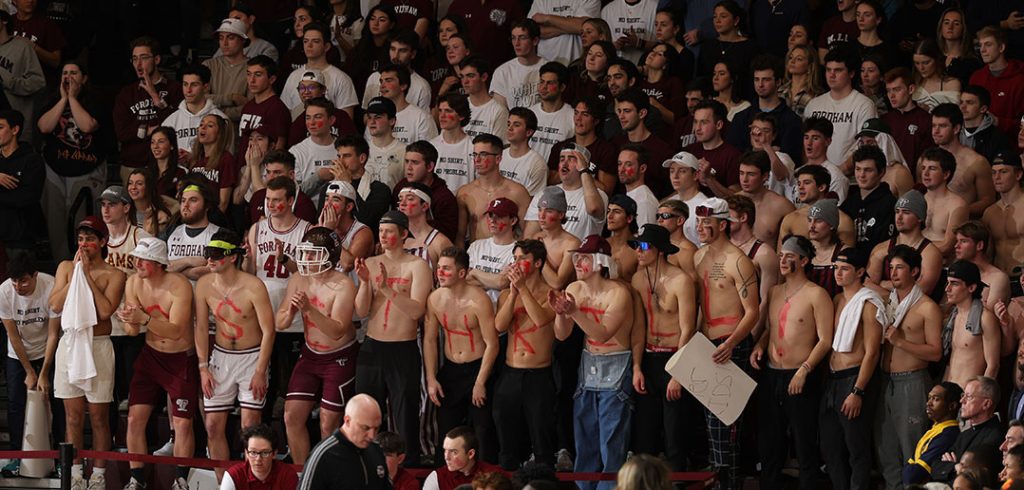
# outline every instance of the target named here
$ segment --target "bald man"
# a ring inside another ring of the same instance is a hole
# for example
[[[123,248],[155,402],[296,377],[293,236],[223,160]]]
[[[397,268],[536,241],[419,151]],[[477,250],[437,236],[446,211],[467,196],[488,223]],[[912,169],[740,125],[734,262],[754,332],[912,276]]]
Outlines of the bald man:
[[[351,398],[346,405],[342,426],[329,437],[320,442],[312,451],[306,462],[301,482],[298,488],[302,490],[322,490],[341,488],[356,490],[390,489],[384,454],[380,447],[373,441],[380,426],[382,417],[380,407],[375,399],[365,394],[360,394]]]

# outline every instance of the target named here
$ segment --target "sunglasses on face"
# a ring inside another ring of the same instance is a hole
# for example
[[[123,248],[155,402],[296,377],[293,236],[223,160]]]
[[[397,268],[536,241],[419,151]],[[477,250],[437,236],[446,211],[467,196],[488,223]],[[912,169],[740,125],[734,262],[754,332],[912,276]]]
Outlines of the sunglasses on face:
[[[230,255],[230,251],[225,250],[220,248],[207,246],[204,249],[203,255],[205,259],[211,259],[217,261],[221,260]]]
[[[651,249],[652,247],[650,243],[649,242],[637,241],[639,242],[635,242],[635,246],[634,247],[635,249],[640,251],[645,252]]]
[[[675,218],[678,218],[679,216],[672,213],[666,212],[662,213],[658,213],[655,215],[657,219],[667,220]]]

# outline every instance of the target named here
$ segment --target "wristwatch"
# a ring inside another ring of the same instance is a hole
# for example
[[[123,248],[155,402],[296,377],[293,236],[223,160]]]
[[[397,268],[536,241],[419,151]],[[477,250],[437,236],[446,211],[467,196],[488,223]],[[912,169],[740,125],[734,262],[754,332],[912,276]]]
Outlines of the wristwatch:
[[[854,385],[851,389],[851,394],[858,396],[863,398],[865,395],[865,391],[861,389]]]

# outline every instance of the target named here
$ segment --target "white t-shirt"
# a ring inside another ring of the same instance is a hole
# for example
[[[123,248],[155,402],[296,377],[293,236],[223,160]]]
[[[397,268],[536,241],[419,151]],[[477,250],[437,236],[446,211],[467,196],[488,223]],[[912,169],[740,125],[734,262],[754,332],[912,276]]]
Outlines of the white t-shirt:
[[[361,38],[364,21],[362,17],[355,20],[346,28],[342,26],[347,17],[343,15],[334,15],[331,20],[330,31],[331,29],[332,42],[338,49],[339,56],[342,62],[346,61],[346,56],[344,51],[341,47],[336,34],[340,33],[342,38],[352,46],[354,47]]]
[[[36,276],[36,288],[29,296],[21,296],[16,293],[13,282],[9,279],[0,284],[0,319],[13,321],[22,339],[28,360],[37,360],[44,357],[48,331],[48,320],[52,317],[59,316],[51,312],[48,302],[54,283],[54,276],[39,271]],[[18,359],[9,338],[7,343],[8,357],[14,359]]]
[[[193,114],[187,110],[187,103],[183,100],[179,103],[179,108],[164,120],[162,125],[174,128],[177,139],[177,143],[178,147],[187,151],[191,152],[194,141],[198,133],[198,127],[203,117],[210,114],[214,114],[226,118],[228,117],[218,108],[213,103],[210,99],[207,99],[205,105],[198,113]]]
[[[574,112],[573,107],[567,103],[562,105],[560,109],[551,113],[546,112],[542,109],[542,105],[538,103],[530,107],[538,119],[538,129],[530,139],[530,147],[539,153],[546,163],[552,147],[557,143],[566,140],[575,136],[573,116]]]
[[[539,82],[539,69],[548,61],[542,57],[533,65],[523,65],[518,57],[505,62],[494,71],[491,81],[490,90],[492,94],[502,95],[505,99],[509,108],[522,107],[529,107],[539,102],[538,86]]]
[[[410,84],[406,96],[406,101],[410,104],[415,105],[426,111],[430,111],[431,93],[431,89],[429,84],[424,78],[414,71],[410,71]],[[362,106],[365,110],[371,99],[380,95],[380,72],[374,72],[368,77],[362,100]]]
[[[205,248],[215,233],[220,230],[219,226],[210,222],[204,229],[191,228],[183,224],[176,227],[169,236],[167,241],[168,249],[168,260],[173,261],[186,258],[203,257]],[[186,231],[188,230],[198,230],[194,235]],[[194,289],[196,281],[190,280]]]
[[[379,147],[373,144],[372,138],[368,138],[369,154],[362,180],[377,181],[384,183],[391,189],[404,177],[404,159],[406,144],[396,138],[386,147]]]
[[[535,0],[526,18],[531,18],[538,13],[566,17],[574,17],[593,18],[600,17],[601,9],[601,0]],[[567,65],[581,56],[581,49],[580,35],[564,34],[548,39],[541,39],[538,48],[538,53],[541,57]]]
[[[332,65],[322,70],[327,86],[326,97],[339,109],[357,106],[359,102],[351,78],[343,71]],[[290,111],[303,104],[298,92],[298,86],[304,72],[308,70],[305,64],[290,74],[283,87],[280,98]]]
[[[842,162],[848,150],[855,142],[857,134],[866,120],[877,117],[876,107],[873,101],[854,89],[849,95],[842,99],[838,100],[833,99],[829,91],[811,100],[805,108],[804,119],[812,117],[822,117],[832,122],[833,126],[832,141],[827,152],[827,160],[834,162]]]
[[[438,129],[429,113],[415,105],[410,104],[396,114],[396,122],[392,132],[393,136],[398,140],[406,144],[421,140],[430,140],[438,135]],[[369,128],[364,131],[364,139],[370,140]]]
[[[653,223],[657,224],[656,215],[659,202],[649,187],[645,184],[627,192],[627,196],[633,199],[637,205],[637,211],[636,222],[638,226],[642,226]]]
[[[795,187],[796,183],[795,176],[795,164],[792,158],[787,154],[778,150],[776,154],[781,161],[783,166],[787,168],[789,176],[788,178],[781,180],[776,179],[774,171],[770,171],[769,178],[765,183],[765,187],[782,196],[789,198],[792,191]]]
[[[471,121],[463,128],[466,133],[473,137],[483,133],[491,134],[500,138],[503,142],[507,143],[507,128],[508,110],[506,106],[496,99],[492,99],[481,106],[474,106],[470,101],[471,115]]]
[[[435,168],[435,174],[442,178],[453,195],[457,195],[459,189],[463,186],[476,179],[476,175],[472,160],[470,155],[473,151],[472,137],[468,136],[455,143],[448,143],[444,141],[443,135],[438,135],[429,142],[437,149],[438,158]]]
[[[701,242],[698,237],[696,222],[696,208],[704,204],[709,198],[701,192],[698,192],[694,197],[684,202],[688,205],[689,215],[684,224],[684,236],[692,243],[700,247]]]
[[[320,168],[330,167],[338,155],[333,143],[326,145],[320,145],[314,142],[310,136],[292,147],[288,150],[296,158],[295,169],[295,180],[301,190],[315,200],[317,199],[315,191],[321,182],[317,172]]]
[[[601,18],[607,22],[611,30],[612,35],[610,41],[614,42],[618,38],[623,37],[630,28],[636,31],[640,38],[649,41],[654,41],[654,29],[657,7],[659,2],[655,0],[641,0],[634,5],[630,5],[624,0],[614,0],[603,8],[601,12]],[[642,54],[641,50],[630,47],[619,51],[620,56],[629,60],[636,64]]]
[[[503,269],[514,261],[514,257],[513,250],[515,246],[515,241],[506,245],[502,245],[496,244],[493,237],[477,240],[471,243],[467,251],[470,261],[470,268],[488,273],[500,274]],[[486,294],[496,303],[501,291],[494,289],[486,289]]]
[[[590,235],[601,233],[605,222],[604,218],[599,219],[587,214],[583,187],[572,191],[564,189],[564,184],[557,184],[564,191],[567,204],[567,208],[565,218],[564,229],[581,240]],[[538,205],[541,193],[533,198],[524,218],[527,221],[535,221],[539,219]],[[606,210],[608,203],[608,196],[603,190],[597,189],[603,201],[603,206]]]
[[[517,158],[511,156],[510,149],[506,148],[503,152],[499,167],[500,174],[522,185],[526,188],[531,197],[543,191],[546,186],[547,173],[548,169],[545,159],[532,148],[525,154]]]

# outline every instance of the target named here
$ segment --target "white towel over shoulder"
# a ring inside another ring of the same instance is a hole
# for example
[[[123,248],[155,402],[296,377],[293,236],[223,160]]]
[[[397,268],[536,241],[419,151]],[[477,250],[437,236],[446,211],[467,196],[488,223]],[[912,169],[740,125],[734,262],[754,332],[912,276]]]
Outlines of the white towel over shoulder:
[[[888,315],[881,296],[871,288],[863,287],[848,301],[840,314],[833,341],[833,350],[837,352],[851,352],[857,330],[860,322],[865,303],[869,302],[877,307],[876,317],[883,329],[889,322]]]
[[[93,293],[89,285],[81,263],[75,263],[61,317],[61,326],[68,345],[68,366],[58,366],[57,369],[67,369],[69,383],[86,391],[91,390],[92,378],[98,376],[92,350],[93,328],[98,322]]]

